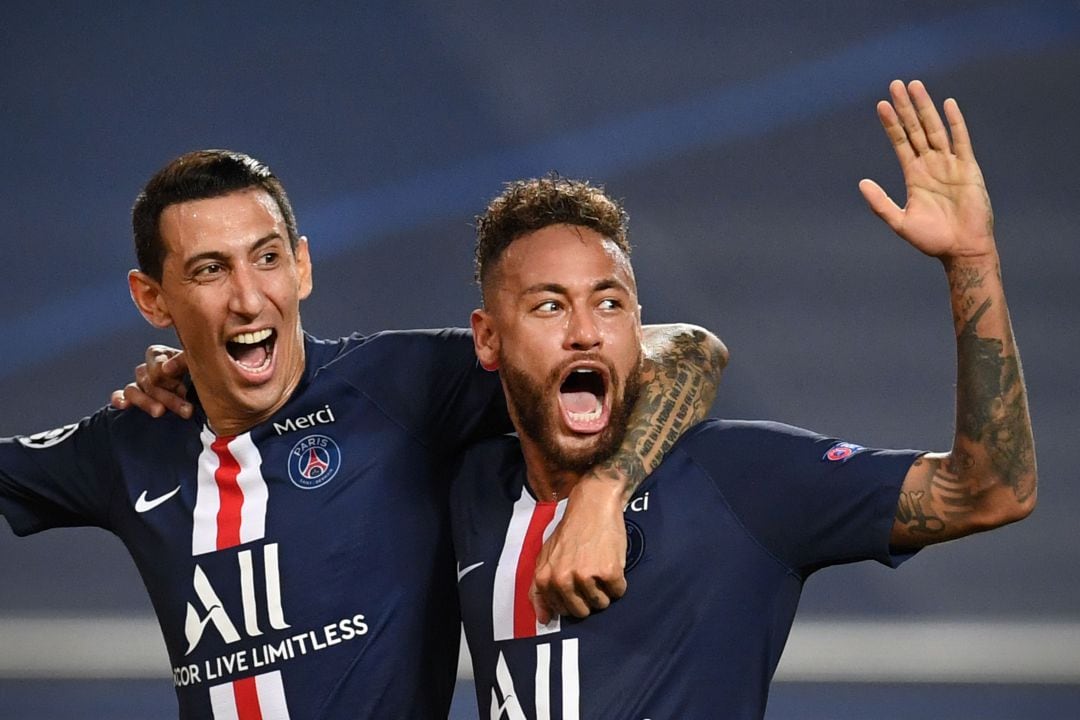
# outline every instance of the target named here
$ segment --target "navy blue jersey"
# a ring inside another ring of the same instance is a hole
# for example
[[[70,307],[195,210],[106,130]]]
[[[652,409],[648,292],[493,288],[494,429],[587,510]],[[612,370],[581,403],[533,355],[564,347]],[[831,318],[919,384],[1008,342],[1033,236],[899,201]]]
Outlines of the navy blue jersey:
[[[479,369],[466,331],[384,333],[330,342],[306,339],[306,368],[301,383],[286,405],[271,419],[238,436],[217,437],[199,410],[190,422],[175,416],[155,420],[142,412],[105,409],[75,425],[40,435],[0,441],[0,512],[20,536],[56,526],[95,525],[119,536],[135,559],[165,636],[182,719],[445,718],[453,691],[460,631],[447,507],[452,456],[469,440],[510,429],[497,376]]]
[[[868,558],[894,566],[905,558],[890,553],[889,540],[902,480],[918,452],[867,449],[775,423],[711,420],[696,426],[684,436],[626,506],[628,593],[608,609],[585,620],[557,618],[547,626],[539,625],[527,597],[537,548],[559,521],[565,503],[537,502],[526,487],[524,463],[517,438],[500,438],[475,445],[464,457],[452,490],[451,509],[462,616],[472,657],[481,718],[513,720],[760,718],[764,712],[769,684],[787,638],[804,581],[816,568]]]

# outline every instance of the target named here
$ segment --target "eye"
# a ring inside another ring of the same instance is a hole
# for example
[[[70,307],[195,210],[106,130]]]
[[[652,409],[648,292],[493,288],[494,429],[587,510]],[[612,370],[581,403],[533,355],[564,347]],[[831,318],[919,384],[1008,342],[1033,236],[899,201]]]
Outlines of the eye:
[[[534,307],[533,311],[545,314],[553,313],[559,310],[560,304],[555,300],[545,300]]]
[[[623,306],[621,301],[615,298],[606,298],[601,300],[598,306],[601,310],[615,310],[620,308]]]
[[[220,274],[224,271],[224,267],[221,263],[213,262],[198,267],[193,274],[196,277],[200,279],[210,279]]]
[[[276,251],[268,251],[261,254],[258,258],[256,264],[264,266],[271,266],[276,264],[280,257],[280,252]]]

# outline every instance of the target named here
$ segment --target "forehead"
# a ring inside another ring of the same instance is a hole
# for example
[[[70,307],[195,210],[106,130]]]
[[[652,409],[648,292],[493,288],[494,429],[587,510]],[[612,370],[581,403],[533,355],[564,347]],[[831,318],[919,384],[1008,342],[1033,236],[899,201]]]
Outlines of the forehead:
[[[244,245],[276,233],[287,239],[287,230],[279,208],[274,200],[265,190],[254,188],[215,197],[182,202],[167,206],[162,212],[159,222],[160,231],[167,255],[176,254],[183,256],[196,252],[227,251],[231,246]]]
[[[555,284],[572,288],[576,286],[591,287],[598,282],[613,279],[623,283],[632,293],[635,287],[632,268],[628,256],[613,242],[590,228],[561,224],[546,227],[515,239],[505,250],[498,266],[502,286],[520,292],[539,284]]]

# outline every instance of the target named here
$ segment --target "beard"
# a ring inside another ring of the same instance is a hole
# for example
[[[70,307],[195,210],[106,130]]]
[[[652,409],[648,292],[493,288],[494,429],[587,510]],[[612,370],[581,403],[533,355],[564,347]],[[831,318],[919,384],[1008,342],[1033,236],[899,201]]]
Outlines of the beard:
[[[582,359],[597,359],[592,356],[578,356],[553,369],[542,382],[535,381],[524,372],[514,367],[501,357],[500,362],[500,373],[505,386],[508,403],[517,419],[520,433],[536,443],[545,459],[554,470],[582,473],[607,460],[615,453],[625,436],[630,416],[640,392],[641,378],[641,364],[640,357],[626,378],[622,398],[613,398],[608,424],[601,432],[593,436],[594,442],[588,447],[570,448],[561,445],[557,437],[560,419],[555,412],[551,412],[552,400],[559,391],[561,377],[567,365]],[[618,374],[610,364],[602,360],[607,367],[611,379],[607,393],[613,393],[620,383]]]

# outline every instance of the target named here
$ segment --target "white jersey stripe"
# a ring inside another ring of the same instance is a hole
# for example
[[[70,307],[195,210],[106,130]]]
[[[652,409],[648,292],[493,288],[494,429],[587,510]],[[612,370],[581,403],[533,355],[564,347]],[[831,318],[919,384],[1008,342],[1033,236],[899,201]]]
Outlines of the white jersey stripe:
[[[239,720],[238,711],[236,705],[234,692],[232,682],[209,687],[209,691],[213,720]]]
[[[551,712],[550,678],[551,656],[551,643],[544,642],[536,646],[535,700],[536,712],[536,720],[550,720]]]
[[[579,698],[580,694],[579,679],[578,638],[572,638],[562,641],[562,695],[563,701],[562,716],[563,720],[580,720],[580,705]]]
[[[203,447],[198,460],[196,505],[193,514],[192,555],[198,555],[216,551],[217,547],[217,517],[220,507],[220,500],[215,475],[219,467],[219,459],[211,447],[216,437],[205,425],[200,435]]]
[[[275,671],[256,676],[255,680],[258,694],[262,720],[290,720],[286,702],[282,679],[280,671]]]
[[[240,542],[245,543],[265,538],[265,525],[268,496],[268,489],[261,472],[261,455],[251,438],[250,433],[243,433],[230,442],[228,448],[240,466],[237,482],[243,494],[243,504],[241,510]]]
[[[515,502],[509,525],[496,571],[493,592],[493,618],[494,640],[512,639],[514,635],[514,609],[516,569],[524,540],[532,515],[536,503],[523,487],[520,498]]]

